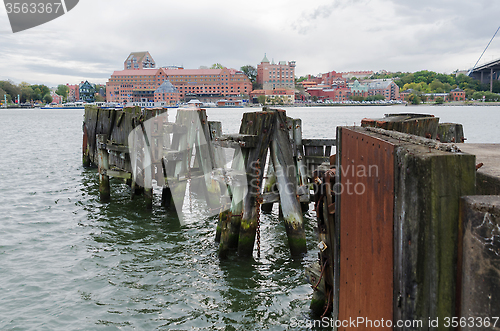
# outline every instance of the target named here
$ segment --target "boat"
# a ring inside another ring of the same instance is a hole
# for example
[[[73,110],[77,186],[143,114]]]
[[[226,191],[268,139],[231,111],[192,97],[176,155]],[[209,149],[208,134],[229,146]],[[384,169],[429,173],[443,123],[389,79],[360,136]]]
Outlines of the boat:
[[[50,105],[39,108],[42,109],[84,109],[86,103],[78,101],[79,102],[70,102],[60,105]]]
[[[138,106],[142,108],[178,108],[178,104],[173,105],[168,103],[164,101],[159,101],[161,102],[128,102],[122,107],[133,107]]]
[[[241,108],[243,107],[243,103],[241,100],[229,101],[225,99],[220,99],[222,100],[218,100],[216,104],[218,108]]]

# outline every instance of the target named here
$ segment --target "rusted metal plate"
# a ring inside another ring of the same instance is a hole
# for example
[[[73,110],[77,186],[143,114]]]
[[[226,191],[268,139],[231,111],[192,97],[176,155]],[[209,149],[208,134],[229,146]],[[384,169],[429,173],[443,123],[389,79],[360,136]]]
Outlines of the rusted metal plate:
[[[336,188],[341,190],[340,215],[339,308],[338,320],[362,318],[377,321],[393,319],[393,225],[394,203],[394,145],[383,140],[342,127],[340,168],[341,186]],[[370,325],[358,324],[356,330],[371,330]],[[349,326],[339,328],[339,330],[355,329]]]

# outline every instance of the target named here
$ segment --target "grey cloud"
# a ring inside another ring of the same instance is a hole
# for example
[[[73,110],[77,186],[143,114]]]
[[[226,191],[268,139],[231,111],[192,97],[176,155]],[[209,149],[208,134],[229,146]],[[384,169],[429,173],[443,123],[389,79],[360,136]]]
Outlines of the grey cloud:
[[[291,23],[291,27],[295,30],[300,34],[306,34],[310,31],[316,27],[316,21],[322,19],[327,19],[333,14],[336,9],[341,10],[349,6],[354,6],[359,4],[362,0],[342,1],[344,0],[334,0],[329,4],[325,5],[321,5],[317,7],[311,11],[306,11],[302,13],[299,19]]]

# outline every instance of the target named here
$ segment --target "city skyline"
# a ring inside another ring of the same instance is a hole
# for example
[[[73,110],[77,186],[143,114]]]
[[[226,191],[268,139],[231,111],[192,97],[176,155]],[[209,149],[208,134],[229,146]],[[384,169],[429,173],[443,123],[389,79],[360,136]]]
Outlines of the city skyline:
[[[500,3],[488,0],[480,0],[473,3],[466,1],[436,1],[425,0],[418,3],[403,3],[393,0],[319,1],[312,4],[294,0],[269,2],[257,0],[250,6],[226,1],[178,3],[169,3],[153,0],[142,2],[109,0],[105,1],[87,0],[81,2],[70,12],[46,24],[16,34],[12,33],[4,6],[0,6],[0,65],[0,80],[10,79],[17,83],[45,84],[51,86],[68,83],[73,84],[86,80],[104,85],[112,72],[123,66],[123,58],[134,51],[149,51],[157,62],[157,67],[175,65],[193,69],[218,63],[230,68],[238,69],[245,65],[258,66],[265,53],[271,61],[296,61],[296,76],[322,73],[334,70],[338,72],[357,70],[381,70],[411,72],[425,70],[447,73],[472,67],[498,27],[494,16],[500,7]],[[500,57],[500,40],[494,39],[480,63]]]

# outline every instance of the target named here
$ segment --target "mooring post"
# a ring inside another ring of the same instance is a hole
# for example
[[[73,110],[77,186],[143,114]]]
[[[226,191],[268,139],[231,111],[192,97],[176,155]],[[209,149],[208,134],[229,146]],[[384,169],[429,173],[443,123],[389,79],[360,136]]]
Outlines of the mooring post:
[[[106,149],[106,144],[107,134],[100,134],[96,136],[97,143],[98,157],[99,184],[100,202],[106,202],[110,200],[110,190],[109,177],[107,174],[107,170],[109,170],[109,155]]]
[[[225,164],[225,157],[223,148],[219,146],[214,145],[214,142],[222,136],[222,126],[221,122],[215,121],[208,121],[208,125],[210,134],[211,143],[214,153],[214,169],[223,169]],[[218,222],[216,229],[216,234],[215,241],[219,243],[221,239],[222,225],[222,219],[219,212]],[[221,185],[220,188],[221,192],[221,196],[225,196],[225,199],[229,199],[229,193],[225,185]],[[222,204],[223,210],[226,207]]]
[[[141,126],[143,135],[144,143],[143,152],[144,150],[142,162],[143,166],[143,178],[144,196],[146,207],[148,210],[152,209],[153,203],[153,194],[152,181],[153,175],[152,171],[153,165],[153,152],[150,141],[150,136],[151,130],[146,130],[144,123],[145,122],[141,122]],[[151,112],[145,113],[150,116]]]
[[[252,256],[257,230],[259,226],[260,198],[264,169],[266,162],[268,149],[272,133],[274,130],[276,114],[274,111],[268,111],[265,107],[262,112],[248,113],[244,114],[240,130],[240,134],[246,134],[258,136],[254,148],[249,148],[248,157],[245,165],[248,183],[248,192],[243,201],[243,212],[239,234],[238,247],[238,252],[240,256]]]
[[[242,215],[243,205],[243,199],[247,193],[245,167],[245,163],[248,157],[248,149],[240,149],[236,151],[231,168],[235,174],[233,177],[233,185],[231,188],[231,209],[221,212],[219,216],[220,232],[219,256],[224,259],[232,249],[236,249],[238,245]]]
[[[205,109],[199,109],[198,112],[201,128],[197,131],[196,142],[196,159],[200,169],[202,172],[204,177],[201,181],[201,185],[203,186],[205,198],[208,206],[211,210],[220,210],[221,206],[220,196],[221,198],[221,189],[218,182],[211,178],[210,174],[212,170],[217,168],[216,153],[212,142],[210,129]]]
[[[82,162],[84,167],[90,167],[91,163],[89,155],[88,139],[88,135],[87,126],[85,122],[83,124],[83,134],[82,153]]]
[[[152,177],[152,165],[145,167],[144,172],[144,197],[147,210],[148,209],[152,209],[153,205],[153,198]]]
[[[306,188],[305,190],[308,194],[307,195],[310,201],[310,195],[309,193],[307,167],[305,160],[303,143],[302,142],[302,123],[301,119],[294,119],[292,125],[294,144],[295,142],[295,163],[297,170],[297,180],[299,187],[302,186]],[[309,203],[303,202],[302,201],[301,206],[303,212],[307,212],[309,208]]]
[[[268,165],[263,192],[264,194],[268,193],[277,192],[276,183],[276,177],[274,169],[272,162],[269,162]],[[264,203],[261,205],[261,209],[263,212],[270,213],[272,210],[274,204],[275,203],[272,202],[268,203]]]
[[[301,209],[297,193],[297,188],[296,171],[293,156],[293,152],[291,147],[287,123],[286,112],[282,110],[276,110],[275,122],[275,129],[273,133],[270,147],[270,151],[277,177],[277,183],[280,199],[281,206],[290,248],[292,255],[299,255],[307,251],[305,233]]]

